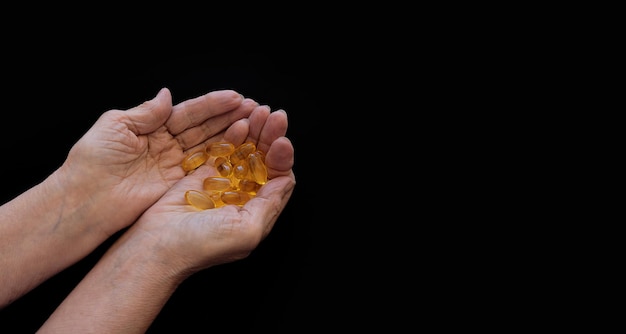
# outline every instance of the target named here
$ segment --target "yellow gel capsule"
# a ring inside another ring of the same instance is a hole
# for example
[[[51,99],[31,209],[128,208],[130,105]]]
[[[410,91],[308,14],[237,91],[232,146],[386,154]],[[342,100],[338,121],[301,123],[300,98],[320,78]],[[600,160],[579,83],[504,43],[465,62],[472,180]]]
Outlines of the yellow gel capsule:
[[[260,184],[264,184],[267,182],[268,174],[266,166],[264,162],[263,155],[257,151],[252,153],[248,157],[249,169],[251,178],[256,182]]]
[[[201,191],[195,190],[189,190],[185,192],[185,199],[187,203],[198,209],[203,210],[215,208],[216,206],[214,202],[209,195]]]
[[[215,208],[217,208],[221,207],[225,205],[221,199],[221,196],[222,192],[220,191],[206,191],[205,194],[206,192],[211,199],[212,199],[215,204]]]
[[[249,194],[243,191],[235,190],[230,190],[232,191],[227,191],[223,192],[221,196],[221,200],[226,204],[243,205],[253,197]]]
[[[206,151],[209,155],[214,156],[222,156],[226,157],[230,155],[235,151],[235,147],[234,144],[227,142],[216,142],[211,144],[210,144],[206,147]]]
[[[262,150],[258,150],[254,152],[256,154],[261,158],[261,162],[262,160],[265,164],[265,152],[261,151]]]
[[[181,165],[184,171],[187,172],[194,170],[206,162],[209,156],[204,150],[201,150],[188,154],[182,161]]]
[[[220,177],[214,176],[216,177],[208,177],[204,179],[203,184],[203,189],[207,191],[223,191],[227,190],[232,189],[232,184],[230,179],[225,177]]]
[[[249,154],[253,153],[256,149],[256,145],[252,142],[245,142],[237,147],[234,152],[230,155],[230,160],[233,165],[237,164],[238,162],[247,158]]]
[[[229,161],[229,160],[224,157],[220,156],[215,160],[214,165],[219,174],[223,177],[228,177],[232,174],[233,170],[233,167]]]
[[[238,179],[243,179],[247,178],[250,174],[250,169],[247,158],[234,164],[233,165],[233,171],[232,176]]]
[[[253,195],[256,195],[257,191],[261,188],[261,184],[249,179],[243,179],[238,182],[238,189]]]

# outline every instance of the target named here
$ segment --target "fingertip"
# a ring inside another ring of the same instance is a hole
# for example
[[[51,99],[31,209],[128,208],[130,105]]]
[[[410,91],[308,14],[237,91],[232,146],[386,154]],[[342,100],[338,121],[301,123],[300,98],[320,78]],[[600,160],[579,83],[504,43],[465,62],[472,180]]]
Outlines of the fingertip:
[[[294,151],[294,147],[292,142],[289,138],[285,136],[281,136],[276,139],[272,145],[280,145],[282,148],[282,150],[287,150],[292,152]]]
[[[242,102],[246,99],[244,95],[234,90],[230,89],[220,91],[224,94],[230,94],[230,96],[228,96],[234,100],[239,100],[237,101]]]
[[[281,117],[282,121],[280,121],[286,125],[283,126],[287,126],[288,120],[288,116],[287,112],[283,109],[279,109],[275,111],[273,111],[271,116],[275,119],[276,117],[283,116]]]
[[[258,102],[251,98],[245,98],[242,100],[242,104],[245,104],[251,106],[253,108],[255,108],[259,106],[260,104]]]
[[[257,104],[252,111],[249,117],[256,120],[252,122],[261,121],[263,121],[260,123],[264,123],[267,118],[270,114],[271,112],[271,108],[267,105],[259,105]]]
[[[158,95],[165,93],[170,93],[170,92],[169,88],[165,87],[162,87],[159,91],[157,95]]]
[[[154,99],[162,101],[170,102],[171,105],[171,99],[172,101],[171,91],[166,87],[162,87],[157,94]]]
[[[225,131],[223,139],[232,143],[237,146],[243,143],[246,139],[249,132],[250,122],[248,118],[243,118],[235,122]]]
[[[171,113],[172,108],[170,91],[166,88],[162,88],[151,100],[148,100],[135,107],[129,109],[124,113],[128,116],[129,126],[136,134],[145,134],[153,131],[164,124]]]
[[[290,139],[285,136],[282,136],[275,139],[272,143],[266,155],[266,164],[271,170],[273,175],[284,175],[294,166],[295,156],[295,150],[293,144]]]

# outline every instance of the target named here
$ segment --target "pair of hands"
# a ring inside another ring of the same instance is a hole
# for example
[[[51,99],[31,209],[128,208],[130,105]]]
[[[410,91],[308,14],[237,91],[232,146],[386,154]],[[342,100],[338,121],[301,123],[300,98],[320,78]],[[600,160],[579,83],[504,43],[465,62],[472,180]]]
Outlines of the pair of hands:
[[[152,254],[173,271],[191,273],[219,264],[245,258],[267,236],[292,194],[295,184],[295,176],[293,172],[294,150],[292,143],[285,137],[288,125],[287,114],[281,110],[273,112],[268,108],[231,90],[216,91],[173,105],[170,91],[164,88],[151,100],[129,110],[112,110],[105,112],[71,149],[66,160],[59,170],[63,181],[75,185],[74,189],[80,189],[82,200],[92,202],[96,212],[97,227],[107,237],[132,224],[113,247],[137,244],[144,248],[150,244]],[[181,169],[181,162],[187,153],[221,139],[237,145],[250,140],[265,153],[269,180],[251,201],[240,207],[232,205],[214,209],[200,211],[187,204],[184,198],[185,190],[202,188],[203,178],[217,174],[214,168],[204,165],[188,175]]]

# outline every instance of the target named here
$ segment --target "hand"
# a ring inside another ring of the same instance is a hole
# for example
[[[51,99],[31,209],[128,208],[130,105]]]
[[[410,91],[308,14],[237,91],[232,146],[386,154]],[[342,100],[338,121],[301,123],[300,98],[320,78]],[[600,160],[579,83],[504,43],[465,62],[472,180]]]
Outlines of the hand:
[[[173,106],[170,91],[164,88],[151,100],[129,110],[112,110],[105,112],[71,149],[66,160],[58,172],[60,177],[58,182],[71,189],[76,196],[68,200],[88,202],[95,212],[90,211],[90,217],[97,217],[95,226],[109,236],[132,223],[148,206],[152,204],[185,175],[180,166],[185,150],[209,138],[219,138],[228,126],[237,120],[248,116],[258,103],[250,99],[245,99],[235,91],[229,90],[215,91]]]
[[[202,269],[247,257],[268,234],[291,197],[295,184],[295,177],[292,169],[294,162],[294,149],[292,143],[285,137],[287,126],[287,115],[282,111],[271,112],[267,106],[257,106],[248,118],[237,121],[221,136],[213,137],[188,149],[185,153],[217,140],[225,140],[237,145],[249,140],[255,143],[258,149],[266,152],[265,160],[268,170],[268,182],[263,185],[252,199],[242,206],[230,205],[200,211],[185,202],[184,193],[190,189],[202,189],[204,178],[217,174],[215,168],[205,164],[191,172],[176,183],[127,230],[119,237],[98,262],[46,321],[37,333],[55,333],[60,331],[118,333],[145,333],[171,295],[186,278]]]
[[[266,155],[265,162],[268,169],[268,181],[251,200],[242,206],[231,205],[205,210],[199,210],[187,204],[184,198],[185,191],[191,189],[202,190],[203,178],[217,174],[215,168],[208,165],[203,165],[179,181],[142,215],[136,223],[119,239],[114,247],[130,247],[130,252],[150,252],[150,256],[159,256],[159,264],[167,264],[168,272],[178,272],[187,275],[211,266],[233,261],[247,257],[268,234],[289,200],[295,185],[295,176],[292,169],[294,162],[294,147],[285,135],[287,128],[287,114],[281,110],[273,112],[266,106],[260,106],[255,108],[248,118],[235,122],[225,133],[222,139],[231,142],[237,146],[245,141],[253,141]]]

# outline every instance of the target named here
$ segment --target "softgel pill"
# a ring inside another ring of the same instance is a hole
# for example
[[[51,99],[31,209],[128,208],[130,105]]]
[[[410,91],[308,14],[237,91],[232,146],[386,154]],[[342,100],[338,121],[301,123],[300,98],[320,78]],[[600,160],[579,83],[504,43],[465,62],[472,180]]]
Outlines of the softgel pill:
[[[203,165],[210,165],[217,170],[218,175],[204,178],[202,190],[188,190],[185,194],[185,199],[188,204],[200,210],[218,208],[229,204],[242,206],[255,196],[257,192],[268,179],[265,161],[265,153],[259,150],[253,142],[248,141],[236,147],[231,143],[222,141],[209,144],[202,150],[192,152],[185,157],[181,163],[181,167],[188,173]]]

